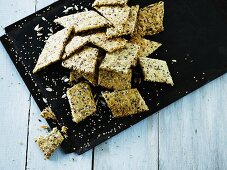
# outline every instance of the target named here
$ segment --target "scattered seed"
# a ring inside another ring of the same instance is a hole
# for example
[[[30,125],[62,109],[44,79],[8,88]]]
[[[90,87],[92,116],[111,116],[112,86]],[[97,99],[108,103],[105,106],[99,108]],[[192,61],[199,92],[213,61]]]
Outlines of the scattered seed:
[[[47,21],[45,17],[42,17],[43,22],[44,21]]]
[[[51,92],[53,91],[53,89],[49,87],[48,88],[47,86],[46,91]]]
[[[46,103],[47,104],[48,103],[46,98],[42,98],[45,104]]]
[[[65,79],[64,80],[65,83],[69,82],[69,79],[67,78]]]
[[[65,94],[63,94],[61,98],[66,98],[68,96]]]
[[[44,34],[40,33],[37,33],[37,36],[42,36]]]
[[[37,31],[39,28],[39,24],[35,26],[34,30]]]

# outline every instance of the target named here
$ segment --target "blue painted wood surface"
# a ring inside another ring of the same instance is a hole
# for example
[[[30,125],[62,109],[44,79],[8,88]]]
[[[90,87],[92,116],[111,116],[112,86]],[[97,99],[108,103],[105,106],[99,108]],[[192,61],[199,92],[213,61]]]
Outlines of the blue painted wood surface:
[[[50,160],[44,160],[41,152],[34,142],[34,138],[47,132],[39,127],[47,123],[38,116],[40,111],[11,61],[1,43],[0,46],[0,113],[1,117],[0,122],[0,170],[7,170],[34,169],[39,170],[46,169],[51,170],[62,169],[66,170],[76,169],[85,170],[89,169],[102,170],[136,170],[140,169],[145,170],[158,169],[169,170],[196,169],[200,170],[227,169],[227,135],[226,131],[227,127],[227,74],[226,74],[173,104],[104,143],[96,147],[92,150],[82,155],[71,154],[65,155],[59,148]],[[4,33],[3,28],[8,25],[55,1],[53,0],[8,0],[6,1],[0,0],[0,36]]]

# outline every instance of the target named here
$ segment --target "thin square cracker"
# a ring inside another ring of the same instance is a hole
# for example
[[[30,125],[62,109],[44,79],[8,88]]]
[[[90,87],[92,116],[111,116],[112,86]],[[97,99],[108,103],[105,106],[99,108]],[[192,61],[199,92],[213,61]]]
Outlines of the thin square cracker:
[[[117,118],[118,117],[123,117],[135,114],[142,113],[142,112],[149,111],[149,109],[142,97],[137,89],[129,89],[131,90],[116,91],[111,93],[109,92],[104,93],[103,96],[105,100],[113,115],[113,117]]]
[[[141,57],[146,57],[148,56],[158,49],[162,44],[157,42],[148,40],[140,37],[131,37],[133,38],[129,41],[136,44],[140,46],[139,53],[138,51],[138,55],[139,59]]]
[[[77,50],[81,48],[88,43],[89,38],[88,37],[88,36],[83,37],[81,36],[77,36],[73,37],[70,41],[65,47],[65,55],[61,58],[64,60],[69,57]]]
[[[132,6],[130,10],[130,13],[128,19],[125,24],[123,30],[118,30],[117,28],[113,27],[107,28],[107,33],[105,33],[109,36],[107,37],[115,37],[125,35],[130,35],[128,34],[132,35],[134,31],[136,24],[138,11],[139,9],[139,5],[135,5],[137,6]]]
[[[46,136],[45,137],[41,136],[37,139],[36,138],[36,143],[37,143],[39,147],[42,151],[43,152],[46,159],[49,159],[55,150],[57,149],[64,139],[64,138],[60,132],[57,128],[53,128],[53,130]]]
[[[95,85],[97,84],[96,75],[96,67],[98,59],[98,53],[99,53],[98,49],[90,47],[85,47],[79,52],[75,54],[68,59],[62,62],[62,66],[66,68],[72,69],[79,73],[81,75],[90,82]]]
[[[99,71],[98,85],[99,85],[108,89],[116,90],[120,90],[131,89],[131,82],[132,74],[132,70],[130,69],[123,71],[117,71],[119,72],[112,70],[108,70],[104,68],[100,68]]]
[[[92,5],[93,7],[98,6],[96,7],[101,6],[111,6],[118,5],[122,6],[127,4],[128,0],[95,0],[95,1]]]
[[[163,23],[164,15],[164,2],[162,1],[159,2],[154,4],[152,4],[139,10],[137,22],[134,33],[134,35],[139,35],[143,37],[143,36],[148,35],[153,35],[162,32],[164,29]]]
[[[104,6],[100,7],[96,7],[94,8],[98,11],[107,19],[113,24],[114,29],[116,29],[120,32],[122,32],[124,29],[124,27],[128,19],[130,11],[130,7],[126,6],[122,7],[116,6]],[[112,36],[108,34],[108,27],[106,33],[108,37],[112,37]]]
[[[167,64],[166,61],[155,59],[148,58],[144,57],[142,57],[138,60],[140,60],[140,64],[143,72],[145,81],[156,82],[170,84],[173,86],[174,84]]]
[[[90,10],[91,11],[82,12],[62,17],[54,20],[54,22],[59,24],[65,27],[68,27],[73,26],[74,28],[75,33],[77,33],[90,30],[106,27],[110,26],[110,22],[102,16],[97,13],[97,12]]]
[[[64,48],[67,42],[72,31],[72,27],[68,28],[66,28],[60,31],[59,31],[51,36],[50,36],[45,45],[39,57],[36,65],[34,69],[33,68],[33,73],[35,73],[56,62],[60,60],[63,54]]]
[[[98,33],[90,35],[89,41],[95,45],[103,49],[108,52],[111,52],[124,48],[126,44],[127,40],[122,38],[118,38],[108,39],[108,38],[105,33]]]
[[[71,88],[67,90],[67,95],[69,102],[72,114],[73,121],[77,123],[81,122],[83,120],[96,112],[96,104],[90,87],[89,84],[82,82],[75,85]]]

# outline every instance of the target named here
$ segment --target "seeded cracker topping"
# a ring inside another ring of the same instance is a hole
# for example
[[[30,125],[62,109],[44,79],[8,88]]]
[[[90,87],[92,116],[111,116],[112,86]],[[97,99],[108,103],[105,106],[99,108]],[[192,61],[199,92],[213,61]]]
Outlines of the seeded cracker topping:
[[[100,66],[100,68],[108,70],[120,71],[124,71],[127,70],[133,66],[135,66],[137,62],[137,55],[140,47],[137,45],[130,43],[126,43],[126,44],[125,48],[122,49],[114,52],[112,53],[107,53],[106,56],[102,62]]]
[[[90,47],[85,47],[83,50],[78,53],[74,54],[73,56],[66,60],[62,62],[62,66],[66,68],[72,69],[76,71],[86,79],[92,83],[93,85],[97,84],[96,78],[96,68],[98,53],[98,49]]]
[[[33,71],[33,73],[35,73],[56,62],[60,60],[61,59],[65,44],[67,41],[71,33],[72,29],[72,27],[70,28],[66,28],[49,37],[39,57],[36,65]]]
[[[117,5],[121,5],[122,6],[127,4],[128,0],[94,0],[96,1],[92,4],[93,8],[95,6],[108,6]]]
[[[145,81],[156,82],[171,84],[173,86],[174,84],[170,73],[167,65],[166,61],[154,59],[147,58],[141,57],[140,60],[140,64],[143,71],[144,76],[145,80]]]
[[[153,35],[163,31],[164,29],[163,25],[164,11],[164,3],[165,2],[161,1],[160,2],[153,4],[150,5],[139,10],[139,12],[136,27],[134,34],[135,35],[145,36],[146,35]]]
[[[94,98],[92,94],[90,86],[86,83],[84,83],[83,82],[75,85],[71,88],[67,90],[67,95],[71,109],[73,120],[74,122],[78,123],[83,120],[87,117],[95,113],[96,111],[96,106]]]
[[[131,67],[136,65],[137,61],[137,55],[139,48],[138,46],[130,43],[126,43],[126,45],[124,49],[116,51],[112,53],[107,53],[106,56],[102,62],[99,69],[99,73],[98,84],[101,86],[109,89],[118,90],[130,89],[131,87],[131,82],[132,72]]]
[[[110,25],[109,21],[97,13],[98,12],[92,11],[85,11],[87,12],[82,12],[75,14],[73,14],[59,18],[54,20],[54,22],[59,24],[65,27],[69,27],[73,26],[74,28],[74,32],[77,33],[84,31],[100,28],[105,27]]]
[[[122,7],[117,6],[111,7],[113,6],[104,6],[100,7],[96,7],[94,8],[98,11],[107,19],[112,23],[114,28],[121,32],[124,30],[124,27],[128,19],[130,11],[130,7],[126,6]],[[107,27],[107,31],[106,33],[108,37],[112,37],[111,33],[110,35]]]
[[[108,39],[108,38],[105,33],[97,33],[92,35],[91,35],[89,39],[90,42],[99,47],[102,48],[108,52],[111,52],[124,48],[126,44],[127,40],[126,40],[122,38],[118,38]]]
[[[104,93],[103,96],[108,106],[112,112],[112,113],[115,118],[120,117],[122,117],[130,115],[137,114],[142,112],[149,111],[149,109],[142,97],[137,89],[129,89],[131,90],[117,91],[111,93],[109,92]]]
[[[65,54],[67,55],[63,55],[65,56],[61,58],[64,60],[69,57],[77,50],[81,48],[88,43],[88,39],[89,41],[88,37],[74,36],[76,37],[73,37],[71,41],[66,45],[65,50]]]
[[[139,37],[133,37],[130,41],[135,44],[139,45],[140,47],[138,54],[139,59],[141,57],[146,57],[148,56],[158,49],[162,44],[161,44],[157,42],[152,41]]]
[[[110,37],[115,37],[125,35],[132,35],[134,31],[137,19],[138,9],[139,11],[139,5],[135,5],[137,6],[132,6],[130,10],[130,13],[128,19],[125,24],[124,27],[124,29],[120,30],[114,27],[111,27],[107,29],[107,35]]]
[[[64,138],[61,134],[57,128],[53,128],[53,130],[46,136],[45,137],[41,136],[37,139],[36,138],[36,142],[44,154],[45,158],[48,159],[50,158],[53,153],[58,147],[62,142],[64,139]]]
[[[70,75],[69,81],[70,83],[77,82],[78,82],[81,77],[82,79],[82,77],[77,71],[73,70],[71,70]]]
[[[46,119],[50,119],[55,120],[57,119],[54,113],[50,107],[46,107],[40,114],[40,116]]]

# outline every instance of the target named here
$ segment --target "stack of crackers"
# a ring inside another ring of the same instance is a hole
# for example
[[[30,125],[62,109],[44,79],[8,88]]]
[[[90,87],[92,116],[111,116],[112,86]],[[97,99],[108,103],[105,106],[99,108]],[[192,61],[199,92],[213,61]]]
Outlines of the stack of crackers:
[[[174,85],[171,75],[166,62],[161,60],[149,58],[147,57],[156,51],[162,44],[158,42],[152,41],[144,38],[144,36],[149,36],[157,34],[164,31],[163,21],[164,17],[164,2],[161,1],[142,8],[138,5],[132,6],[127,6],[128,0],[97,0],[92,4],[93,10],[69,15],[55,19],[54,22],[64,27],[62,30],[50,36],[41,54],[33,71],[34,74],[42,70],[53,63],[62,62],[62,66],[71,70],[70,76],[70,80],[72,87],[67,91],[67,95],[71,109],[72,115],[72,120],[77,124],[96,112],[96,103],[93,96],[92,88],[98,86],[104,87],[107,90],[102,95],[115,118],[127,116],[148,111],[149,109],[138,90],[131,88],[131,81],[133,73],[133,68],[139,65],[143,71],[144,81],[164,83]]]

